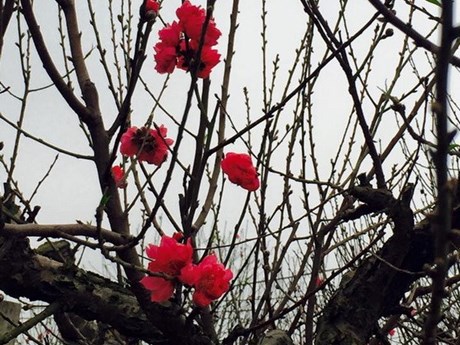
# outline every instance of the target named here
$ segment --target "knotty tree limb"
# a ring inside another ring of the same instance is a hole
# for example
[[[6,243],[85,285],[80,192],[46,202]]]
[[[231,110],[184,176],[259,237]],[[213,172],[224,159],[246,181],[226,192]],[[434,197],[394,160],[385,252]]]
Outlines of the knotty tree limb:
[[[82,270],[75,266],[66,265],[37,254],[29,246],[28,239],[18,237],[0,236],[0,289],[13,298],[26,297],[31,300],[38,300],[50,303],[59,302],[64,311],[73,313],[87,320],[95,320],[108,324],[126,336],[141,339],[150,343],[170,345],[179,344],[210,344],[209,340],[196,332],[192,325],[187,325],[179,307],[172,303],[162,305],[155,303],[150,303],[146,306],[141,307],[136,297],[128,288],[93,273]]]
[[[358,187],[350,192],[362,201],[375,208],[385,208],[388,215],[393,221],[393,235],[376,254],[367,257],[350,276],[349,280],[342,283],[335,295],[328,302],[318,323],[316,343],[320,345],[359,344],[365,344],[377,328],[377,321],[381,318],[398,312],[400,301],[412,283],[423,275],[423,266],[433,260],[432,236],[427,227],[414,227],[413,212],[409,207],[410,199],[405,193],[399,200],[394,199],[387,192],[377,199],[374,195],[380,195],[380,191]]]

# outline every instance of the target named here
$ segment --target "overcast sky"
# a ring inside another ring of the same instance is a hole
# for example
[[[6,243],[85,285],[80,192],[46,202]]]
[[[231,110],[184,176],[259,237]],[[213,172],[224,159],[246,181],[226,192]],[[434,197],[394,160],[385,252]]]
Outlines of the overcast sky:
[[[61,154],[55,167],[32,203],[42,205],[38,218],[39,223],[71,223],[76,220],[93,221],[100,194],[93,164],[87,161],[79,161]],[[228,111],[239,128],[244,128],[246,110],[244,104],[243,87],[247,87],[251,98],[251,118],[256,119],[262,115],[261,1],[242,0],[237,35],[236,54],[232,68],[231,93]],[[78,125],[78,120],[52,86],[44,90],[30,94],[24,124],[26,131],[53,144],[74,152],[90,155],[90,150]],[[321,167],[327,170],[331,154],[336,150],[338,134],[347,120],[351,105],[343,74],[334,62],[326,68],[320,78],[314,94],[315,106],[319,115],[315,118],[315,129],[318,139],[317,144],[323,154]],[[289,0],[267,0],[267,14],[268,61],[272,61],[279,53],[280,65],[274,96],[274,103],[279,101],[297,48],[305,29],[306,16],[299,1]],[[29,196],[52,162],[56,153],[23,137],[15,176],[24,194]],[[21,95],[23,87],[17,48],[15,44],[17,27],[15,22],[9,27],[0,67],[1,80],[14,94]],[[383,43],[375,57],[377,69],[373,69],[370,91],[377,95],[387,79],[393,75],[395,62],[398,57],[395,50],[400,48],[401,42],[399,34]],[[36,6],[39,23],[47,41],[48,47],[58,66],[62,69],[62,61],[56,17],[57,12],[56,5],[52,0]],[[181,71],[172,74],[162,103],[171,114],[182,114],[185,102],[185,91],[188,86],[189,76]],[[104,119],[108,125],[116,115],[116,109],[108,93],[104,74],[98,62],[99,54],[94,50],[88,60],[91,76],[99,89]],[[166,77],[154,71],[153,49],[161,23],[157,21],[150,37],[143,77],[154,92],[158,92]],[[354,31],[370,18],[375,11],[365,0],[353,0],[349,6],[348,12],[350,31]],[[132,123],[141,127],[150,112],[153,102],[140,86],[134,97]],[[224,54],[231,5],[231,1],[216,1],[215,20],[223,35],[218,46],[219,51]],[[93,1],[101,38],[110,51],[110,34],[106,1]],[[78,8],[84,46],[86,53],[94,46],[94,36],[89,25],[86,2],[78,1]],[[5,93],[0,95],[0,112],[12,121],[17,121],[21,103]],[[42,71],[33,47],[31,61],[33,67],[31,87],[35,89],[50,85],[50,80]],[[9,160],[15,132],[11,127],[0,121],[0,140],[5,142],[4,155]],[[164,0],[161,13],[163,20],[169,22],[175,19],[174,11],[180,1]],[[321,1],[321,7],[329,22],[333,24],[338,14],[336,1]],[[223,67],[222,62],[212,74],[212,94],[220,92],[220,83]],[[174,138],[175,129],[168,117],[160,112],[154,116],[157,124],[164,124],[170,128],[169,137]],[[365,35],[354,44],[356,51],[369,45],[370,35]],[[324,46],[318,37],[316,46],[312,47],[318,59],[324,55]],[[244,198],[245,192],[234,188],[231,195],[237,199]],[[421,51],[418,62],[421,70],[428,66]],[[246,150],[240,141],[228,149],[233,151]],[[423,32],[427,30],[420,22],[416,17],[414,26]],[[177,208],[177,194],[171,193],[167,196]],[[418,0],[431,11],[437,12],[436,6]],[[398,15],[405,19],[406,13],[398,8]],[[5,181],[5,173],[0,169],[0,180]],[[138,20],[136,7],[134,21]],[[290,89],[298,84],[297,78]],[[290,105],[285,110],[288,117]],[[280,165],[285,161],[281,156]],[[193,1],[202,4],[206,1]],[[408,75],[408,83],[412,82]]]

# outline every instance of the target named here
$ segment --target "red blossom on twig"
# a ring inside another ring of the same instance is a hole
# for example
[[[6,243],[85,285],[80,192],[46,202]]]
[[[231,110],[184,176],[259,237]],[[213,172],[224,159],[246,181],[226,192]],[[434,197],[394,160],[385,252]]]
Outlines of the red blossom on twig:
[[[125,188],[127,187],[127,183],[126,179],[125,172],[122,167],[118,166],[114,166],[111,170],[112,178],[113,178],[115,183],[118,188]]]
[[[159,246],[153,245],[149,245],[146,250],[147,256],[152,260],[148,266],[148,270],[155,273],[163,273],[175,278],[179,277],[183,268],[192,264],[192,259],[193,249],[189,240],[186,244],[177,243],[176,239],[167,236],[163,236]],[[160,277],[147,276],[140,281],[144,286],[147,289],[151,291],[151,300],[155,302],[161,302],[167,300],[172,296],[174,289],[174,282]]]
[[[168,147],[173,144],[174,141],[170,138],[166,138],[167,130],[163,125],[156,129],[151,129],[144,127],[140,128],[134,127],[129,128],[122,136],[121,139],[120,152],[124,155],[130,157],[137,155],[137,159],[140,161],[144,161],[159,166],[166,160],[168,152]]]
[[[221,163],[222,170],[228,177],[231,182],[236,184],[249,191],[254,191],[258,189],[260,185],[260,183],[257,172],[255,168],[252,163],[251,157],[247,154],[240,154],[231,152],[227,153]]]
[[[146,0],[145,3],[145,10],[146,12],[153,11],[155,14],[158,13],[160,6],[158,2],[154,0]]]
[[[219,263],[215,255],[208,255],[197,265],[189,264],[182,271],[180,278],[181,281],[195,288],[195,291],[193,295],[193,300],[196,305],[202,307],[207,307],[212,301],[221,297],[229,288],[229,281],[233,278],[233,274],[230,269],[226,269],[222,263]]]

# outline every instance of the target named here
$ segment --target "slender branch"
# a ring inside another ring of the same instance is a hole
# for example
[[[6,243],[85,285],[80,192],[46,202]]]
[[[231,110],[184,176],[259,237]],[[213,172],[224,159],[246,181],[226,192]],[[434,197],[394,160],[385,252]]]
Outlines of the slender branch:
[[[38,138],[27,132],[9,120],[1,113],[0,114],[0,119],[7,123],[9,125],[14,128],[26,137],[34,141],[58,152],[78,159],[93,160],[94,158],[93,156],[83,155],[69,151],[66,150],[54,145],[47,142],[40,138]]]
[[[67,235],[76,236],[83,236],[96,239],[100,236],[105,241],[118,245],[125,243],[131,239],[131,236],[125,236],[109,230],[103,229],[97,229],[97,227],[84,224],[51,224],[47,225],[31,224],[6,224],[2,232],[2,233],[14,236],[19,236],[23,237],[30,236],[56,238],[62,238]]]
[[[386,188],[386,184],[381,161],[376,149],[372,135],[367,124],[356,86],[356,79],[354,74],[348,61],[347,54],[343,49],[340,53],[336,56],[347,78],[349,87],[349,92],[353,100],[354,106],[359,123],[364,136],[365,142],[372,160],[376,175],[378,188]],[[305,10],[313,19],[324,41],[328,46],[331,51],[335,51],[339,47],[341,42],[335,38],[327,23],[322,15],[319,11],[317,6],[318,5],[311,1],[309,6],[305,0],[301,0]]]
[[[232,143],[246,133],[273,116],[277,112],[283,109],[286,104],[295,96],[305,88],[308,83],[319,75],[320,71],[342,52],[370,26],[374,21],[376,17],[372,17],[369,21],[348,40],[335,49],[317,68],[310,73],[310,75],[300,82],[300,84],[278,103],[272,107],[269,111],[254,122],[228,139],[220,143],[206,152],[205,155],[210,156],[214,154],[226,146]]]
[[[401,31],[413,39],[416,45],[426,49],[434,54],[439,54],[442,48],[437,46],[428,40],[410,26],[405,23],[400,19],[383,3],[379,0],[368,0],[379,12],[385,19],[392,24]],[[460,68],[460,58],[453,56],[449,54],[448,62]],[[455,37],[455,31],[454,34]]]
[[[65,15],[67,31],[68,31],[69,41],[72,57],[72,62],[74,66],[79,85],[86,105],[91,111],[90,119],[94,121],[94,117],[100,114],[98,95],[97,89],[96,89],[94,84],[91,80],[87,69],[81,43],[81,34],[79,29],[75,5],[74,1],[70,0],[55,0],[61,7]]]
[[[69,105],[81,119],[88,120],[89,118],[89,111],[75,95],[70,87],[65,83],[55,65],[49,53],[34,15],[30,0],[21,0],[22,7],[23,11],[22,12],[27,23],[38,54],[45,70],[60,93]]]
[[[42,311],[38,314],[26,321],[26,322],[22,323],[9,332],[0,336],[0,344],[7,344],[10,340],[14,339],[21,334],[26,332],[37,325],[40,322],[44,320],[52,315],[57,312],[58,312],[61,307],[61,303],[57,302],[54,302],[49,305]]]
[[[442,1],[442,25],[441,46],[437,53],[436,88],[436,101],[433,107],[436,117],[436,128],[437,142],[434,160],[436,172],[437,192],[437,205],[435,219],[432,227],[435,240],[435,265],[431,271],[433,282],[430,310],[425,323],[423,341],[424,345],[436,345],[437,325],[442,316],[441,305],[445,295],[445,287],[448,268],[447,258],[449,241],[448,239],[452,221],[451,211],[453,198],[457,190],[457,186],[450,185],[447,180],[448,176],[447,161],[450,141],[454,138],[452,134],[448,132],[448,88],[449,64],[452,54],[452,43],[456,37],[453,29],[453,1]]]

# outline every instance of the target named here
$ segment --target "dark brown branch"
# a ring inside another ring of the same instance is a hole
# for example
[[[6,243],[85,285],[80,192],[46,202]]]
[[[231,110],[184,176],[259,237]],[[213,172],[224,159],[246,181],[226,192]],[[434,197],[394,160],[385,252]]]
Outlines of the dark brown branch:
[[[82,92],[83,98],[86,104],[87,108],[91,110],[91,119],[95,116],[100,116],[98,93],[93,82],[91,80],[86,65],[81,43],[81,34],[79,30],[77,16],[74,1],[70,0],[56,0],[63,10],[65,16],[68,35],[72,58],[72,62],[74,66],[79,85]]]
[[[432,295],[430,309],[425,324],[423,338],[423,345],[432,345],[437,344],[437,326],[442,317],[441,308],[445,295],[446,278],[449,266],[447,260],[449,240],[449,233],[451,229],[451,210],[454,197],[457,191],[457,182],[448,184],[448,170],[447,161],[449,150],[449,145],[453,137],[448,130],[448,81],[452,44],[456,37],[453,33],[453,18],[454,12],[453,1],[442,1],[442,25],[441,46],[437,53],[436,78],[436,101],[433,107],[436,118],[436,129],[437,143],[434,155],[434,162],[436,173],[437,190],[436,211],[432,226],[434,237],[435,265],[432,270]]]
[[[0,344],[5,344],[19,336],[21,334],[26,332],[30,329],[34,327],[41,321],[50,316],[54,313],[58,311],[61,307],[60,303],[54,302],[47,307],[41,312],[25,322],[16,327],[12,330],[0,336]]]
[[[133,238],[130,236],[126,236],[104,229],[98,229],[94,226],[83,224],[52,224],[48,225],[30,224],[6,224],[1,234],[6,234],[12,236],[22,237],[31,236],[53,238],[64,238],[67,236],[81,236],[90,237],[96,239],[101,236],[103,240],[116,245],[121,245]]]
[[[401,31],[408,36],[413,39],[416,45],[426,49],[434,54],[438,54],[441,48],[439,47],[428,40],[410,26],[405,23],[400,19],[383,3],[379,0],[368,0],[378,11],[386,20],[392,24]],[[453,56],[449,56],[450,63],[460,68],[460,58]]]
[[[409,207],[412,186],[409,185],[407,189],[402,192],[398,201],[390,208],[388,213],[394,224],[394,234],[375,255],[369,256],[356,270],[349,281],[342,283],[334,297],[329,301],[324,310],[324,315],[319,319],[318,328],[317,344],[365,344],[377,328],[377,321],[382,317],[401,313],[401,308],[399,304],[413,282],[420,278],[423,274],[425,265],[434,261],[433,234],[431,230],[433,217],[429,217],[414,226],[412,212]],[[460,211],[457,207],[453,212],[454,226],[460,225]],[[372,195],[368,194],[368,200],[372,200]],[[454,250],[456,246],[452,245],[449,250]],[[362,189],[361,197],[366,193]]]
[[[3,0],[0,0],[0,56],[1,58],[4,39],[4,37],[10,20],[14,11],[14,0],[5,0],[5,3],[3,3]]]
[[[29,0],[21,0],[22,8],[22,12],[29,28],[38,54],[45,70],[58,90],[69,105],[82,120],[88,120],[90,112],[87,109],[74,94],[72,90],[65,82],[58,71],[48,51],[39,27],[35,18],[31,4]]]
[[[358,121],[362,131],[368,151],[373,162],[378,188],[386,188],[386,184],[382,166],[381,158],[377,152],[371,132],[366,121],[360,98],[356,86],[356,78],[348,61],[346,50],[340,50],[340,54],[335,55],[342,68],[346,76],[349,86],[348,90],[352,98]],[[311,17],[324,41],[332,52],[336,52],[342,45],[340,41],[335,36],[329,27],[326,21],[318,9],[317,4],[312,1],[308,5],[306,0],[300,0],[304,6],[305,12]]]

